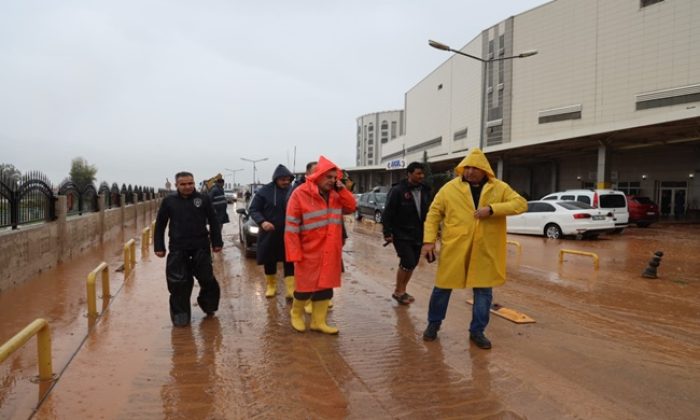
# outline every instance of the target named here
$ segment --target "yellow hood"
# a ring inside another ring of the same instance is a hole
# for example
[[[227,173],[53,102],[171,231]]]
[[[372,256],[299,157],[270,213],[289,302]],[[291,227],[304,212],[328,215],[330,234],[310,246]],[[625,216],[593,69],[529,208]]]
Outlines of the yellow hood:
[[[489,178],[494,178],[495,175],[486,157],[482,151],[478,148],[473,148],[470,152],[459,164],[455,169],[455,171],[458,176],[462,176],[465,166],[469,166],[473,167],[478,168],[486,172]]]

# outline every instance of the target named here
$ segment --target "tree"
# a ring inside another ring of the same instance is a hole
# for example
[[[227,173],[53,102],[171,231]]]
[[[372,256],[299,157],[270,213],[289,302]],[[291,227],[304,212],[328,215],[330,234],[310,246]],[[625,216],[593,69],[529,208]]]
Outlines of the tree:
[[[95,165],[91,165],[82,157],[73,158],[70,173],[70,179],[78,188],[82,189],[94,182],[96,178],[97,169]]]
[[[9,163],[0,163],[0,178],[8,181],[17,182],[22,175],[22,174],[13,164]]]

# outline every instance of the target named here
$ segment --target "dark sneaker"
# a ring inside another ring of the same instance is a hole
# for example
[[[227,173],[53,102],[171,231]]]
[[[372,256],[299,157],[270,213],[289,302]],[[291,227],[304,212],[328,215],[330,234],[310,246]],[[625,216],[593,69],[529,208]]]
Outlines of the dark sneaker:
[[[211,312],[206,312],[206,316],[207,318],[211,318],[215,316],[215,311],[209,311]]]
[[[181,327],[189,325],[190,321],[189,316],[187,313],[179,313],[181,314],[176,314],[172,316],[172,322],[174,326]]]
[[[470,340],[475,343],[476,346],[482,349],[491,349],[492,346],[490,340],[482,333],[470,333]]]
[[[437,334],[440,328],[440,323],[435,322],[433,323],[429,323],[423,334],[423,337],[424,341],[433,341],[437,338]]]

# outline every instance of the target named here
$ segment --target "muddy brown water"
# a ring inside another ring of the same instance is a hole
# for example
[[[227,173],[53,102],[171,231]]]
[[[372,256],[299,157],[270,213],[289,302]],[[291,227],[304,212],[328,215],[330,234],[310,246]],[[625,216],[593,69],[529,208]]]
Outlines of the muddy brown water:
[[[116,246],[102,248],[0,295],[0,340],[4,340],[36,317],[47,317],[53,330],[53,364],[60,377],[33,418],[200,418],[204,419],[281,418],[695,418],[700,409],[700,258],[700,228],[696,226],[654,226],[592,241],[554,240],[518,235],[508,236],[522,244],[522,255],[509,246],[509,283],[495,290],[495,302],[536,318],[536,324],[518,325],[494,316],[487,331],[495,346],[488,352],[469,345],[467,331],[471,307],[465,303],[469,291],[455,291],[438,340],[427,344],[421,339],[436,264],[420,263],[408,288],[417,301],[407,308],[390,299],[397,260],[391,247],[383,248],[379,226],[351,222],[343,259],[347,268],[341,289],[337,289],[329,321],[341,329],[339,336],[294,332],[289,325],[289,306],[280,292],[274,299],[265,299],[262,269],[240,254],[236,222],[226,225],[224,252],[214,257],[214,269],[223,291],[218,315],[209,320],[194,306],[192,326],[174,329],[169,322],[163,260],[150,255],[140,256],[134,275],[122,283],[121,275],[112,271],[114,299],[88,335],[84,285],[85,276],[100,260],[107,259],[113,269],[120,264]],[[30,381],[36,374],[36,349],[34,340],[0,366],[0,418],[29,418],[46,388]],[[640,275],[655,250],[665,251],[657,280],[642,279]],[[567,255],[563,264],[557,263],[560,248],[598,252],[601,268],[595,271],[589,258]]]

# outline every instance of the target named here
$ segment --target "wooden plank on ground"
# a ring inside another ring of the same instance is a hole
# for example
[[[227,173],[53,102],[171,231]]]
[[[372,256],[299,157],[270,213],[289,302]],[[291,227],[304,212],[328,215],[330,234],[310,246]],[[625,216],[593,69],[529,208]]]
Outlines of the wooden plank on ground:
[[[498,304],[492,304],[490,312],[496,315],[518,324],[535,323],[536,321],[532,318],[522,313],[515,310],[504,307]],[[468,304],[473,305],[473,299],[469,298],[465,300]]]

